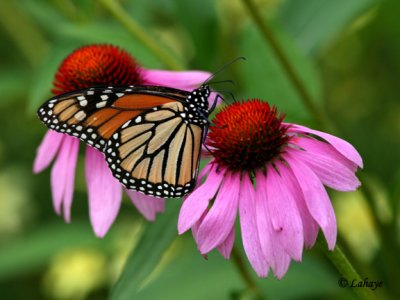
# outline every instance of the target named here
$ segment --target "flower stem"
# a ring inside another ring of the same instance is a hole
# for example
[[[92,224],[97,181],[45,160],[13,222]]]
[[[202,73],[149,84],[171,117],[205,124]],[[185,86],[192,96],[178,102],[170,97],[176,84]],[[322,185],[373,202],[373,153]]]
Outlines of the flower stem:
[[[185,66],[174,57],[171,54],[164,50],[164,47],[160,46],[160,43],[152,38],[152,37],[145,32],[135,20],[131,18],[121,6],[118,1],[112,0],[99,0],[99,3],[106,9],[138,40],[151,52],[162,62],[169,68],[175,70],[183,70]]]
[[[252,0],[243,0],[243,2],[249,11],[250,14],[262,35],[269,45],[286,73],[288,78],[294,86],[307,109],[318,124],[325,129],[331,130],[333,126],[326,115],[325,112],[316,105],[301,79],[297,74],[290,61],[281,47],[278,41],[267,24],[263,19],[260,13],[260,9],[258,9]]]
[[[247,286],[250,291],[255,295],[256,299],[260,300],[264,300],[266,299],[262,294],[253,278],[250,273],[246,267],[241,253],[237,248],[234,244],[232,254],[233,261],[241,277]]]
[[[354,268],[341,249],[337,244],[333,251],[329,251],[327,246],[325,242],[320,235],[317,240],[317,245],[321,252],[328,258],[343,277],[339,279],[338,283],[340,287],[351,287],[353,282],[358,283],[363,281],[358,273]],[[376,296],[369,287],[353,287],[352,290],[360,299],[371,300],[377,300]]]

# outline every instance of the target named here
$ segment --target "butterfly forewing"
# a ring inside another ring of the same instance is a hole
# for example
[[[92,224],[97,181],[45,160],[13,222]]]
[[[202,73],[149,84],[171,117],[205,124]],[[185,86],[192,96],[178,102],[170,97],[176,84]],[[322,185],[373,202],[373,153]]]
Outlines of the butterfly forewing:
[[[105,143],[112,135],[117,130],[126,122],[134,118],[143,112],[156,106],[173,101],[183,101],[189,93],[185,91],[160,87],[128,86],[130,87],[102,87],[72,92],[51,99],[39,108],[38,113],[39,117],[49,128],[59,132],[68,134],[79,138],[88,144],[98,149],[103,150]],[[163,96],[163,93],[168,95],[168,97]]]

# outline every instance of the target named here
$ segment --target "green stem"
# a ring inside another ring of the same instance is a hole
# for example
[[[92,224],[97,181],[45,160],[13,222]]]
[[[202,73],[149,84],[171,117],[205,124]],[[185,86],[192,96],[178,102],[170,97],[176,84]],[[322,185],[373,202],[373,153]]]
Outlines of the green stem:
[[[253,278],[250,273],[246,267],[246,266],[241,253],[237,248],[234,244],[234,246],[232,252],[232,258],[235,265],[242,279],[245,283],[246,284],[248,289],[255,295],[256,299],[260,300],[264,300],[266,299],[262,294]]]
[[[353,281],[357,283],[363,281],[358,273],[337,244],[333,251],[329,251],[325,242],[321,236],[317,240],[317,245],[327,258],[328,258],[343,277],[339,279],[338,283],[340,287],[344,287],[351,286]],[[355,287],[351,289],[360,299],[373,300],[377,300],[376,296],[370,288],[364,287]]]
[[[326,115],[324,111],[319,108],[314,102],[307,89],[293,67],[290,61],[271,30],[260,14],[260,9],[254,4],[253,0],[243,0],[244,3],[263,37],[267,42],[286,73],[288,78],[294,86],[307,109],[318,124],[325,129],[331,130],[333,126]]]
[[[112,0],[98,0],[103,6],[106,9],[137,39],[150,51],[162,62],[169,68],[175,70],[183,70],[184,66],[174,57],[167,52],[163,46],[160,46],[159,42],[155,40],[142,29],[138,23],[127,14],[125,10],[121,7],[118,1]]]

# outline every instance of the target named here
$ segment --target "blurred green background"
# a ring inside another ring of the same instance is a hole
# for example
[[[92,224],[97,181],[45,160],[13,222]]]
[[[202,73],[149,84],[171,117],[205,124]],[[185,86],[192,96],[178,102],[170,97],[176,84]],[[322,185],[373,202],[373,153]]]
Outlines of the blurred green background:
[[[53,212],[49,182],[50,170],[33,176],[32,165],[37,148],[46,130],[34,115],[38,105],[49,98],[54,74],[62,60],[77,47],[93,43],[111,43],[127,50],[146,68],[166,68],[107,7],[106,3],[119,3],[127,18],[132,18],[166,51],[188,69],[215,70],[236,56],[245,56],[248,61],[236,63],[218,76],[222,79],[234,79],[238,84],[230,88],[237,98],[261,98],[277,105],[286,115],[286,120],[318,128],[297,92],[240,0],[154,0],[111,1],[77,0],[20,1],[0,0],[0,196],[0,299],[108,299],[112,293],[112,299],[252,299],[232,264],[213,252],[206,261],[198,252],[189,233],[176,239],[176,203],[168,203],[168,213],[157,221],[168,229],[163,230],[147,225],[128,201],[124,202],[116,222],[104,239],[96,239],[90,227],[82,158],[78,165],[71,224],[67,224]],[[399,289],[397,276],[399,235],[400,161],[400,54],[400,1],[356,0],[261,0],[255,2],[314,101],[327,113],[343,138],[351,142],[364,158],[363,180],[369,183],[369,194],[375,201],[367,201],[360,192],[341,194],[330,191],[337,215],[339,227],[339,240],[363,278],[384,281],[384,287],[376,291],[379,299],[395,299]],[[267,299],[356,299],[351,290],[338,288],[339,274],[317,249],[304,252],[303,263],[292,263],[287,275],[280,282],[271,276],[256,280]],[[118,290],[111,292],[129,252],[134,248]]]

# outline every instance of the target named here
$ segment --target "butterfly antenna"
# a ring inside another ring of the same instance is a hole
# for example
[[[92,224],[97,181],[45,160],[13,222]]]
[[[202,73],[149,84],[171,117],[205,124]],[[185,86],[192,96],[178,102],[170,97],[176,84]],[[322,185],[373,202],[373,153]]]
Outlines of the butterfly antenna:
[[[230,95],[235,103],[236,102],[237,102],[235,97],[233,93],[231,91],[225,90],[213,90],[216,92],[222,93],[226,93]],[[222,100],[226,100],[221,96],[220,97]]]
[[[244,57],[238,57],[228,62],[222,66],[216,71],[206,79],[203,83],[204,84],[208,82],[210,80],[217,74],[224,70],[232,64],[236,62],[237,61],[242,60],[246,60],[246,58]]]
[[[207,82],[208,86],[209,85],[224,83],[229,83],[235,86],[236,84],[237,83],[233,80],[231,80],[227,79],[229,80],[225,80],[217,81]]]
[[[212,154],[211,150],[210,150],[205,142],[205,139],[203,142],[203,145],[207,151],[211,154]]]

